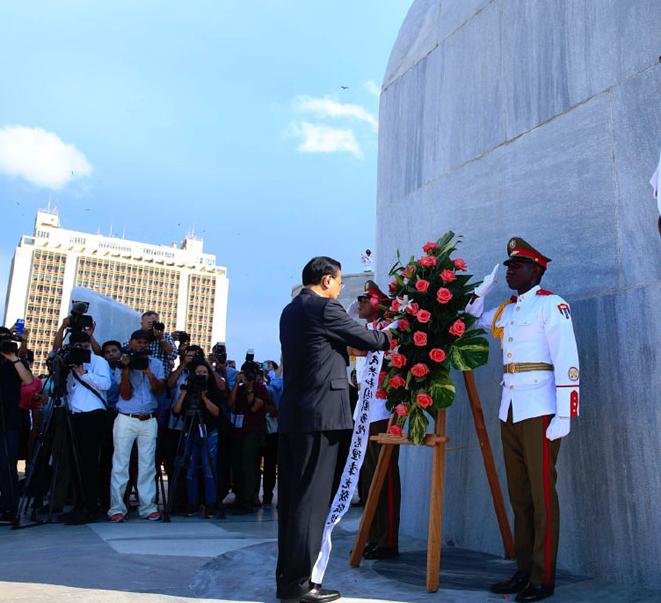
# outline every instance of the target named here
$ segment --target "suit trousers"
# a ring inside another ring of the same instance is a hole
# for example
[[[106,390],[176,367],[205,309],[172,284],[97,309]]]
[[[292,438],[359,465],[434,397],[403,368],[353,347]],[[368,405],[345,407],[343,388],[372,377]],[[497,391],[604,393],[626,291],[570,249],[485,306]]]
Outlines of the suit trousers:
[[[394,446],[391,459],[368,539],[369,544],[382,548],[397,548],[400,518],[401,494],[401,487],[398,463],[399,451],[399,446]],[[362,500],[366,501],[373,479],[381,448],[379,443],[369,440],[361,475],[363,482]],[[371,423],[370,428],[370,436],[386,433],[389,420],[385,419]]]
[[[299,598],[310,590],[310,575],[319,555],[324,525],[333,497],[333,483],[340,444],[346,437],[346,430],[308,433],[287,433],[279,435],[278,450],[278,468],[279,472],[278,493],[279,508],[278,541],[278,559],[276,571],[277,593],[278,598]]]
[[[560,440],[551,441],[546,438],[546,430],[551,419],[549,415],[537,417],[513,423],[511,405],[507,422],[501,422],[501,432],[510,501],[514,512],[514,536],[518,570],[529,575],[532,583],[550,586],[554,585],[559,531],[559,506],[556,488],[556,462],[560,446]]]

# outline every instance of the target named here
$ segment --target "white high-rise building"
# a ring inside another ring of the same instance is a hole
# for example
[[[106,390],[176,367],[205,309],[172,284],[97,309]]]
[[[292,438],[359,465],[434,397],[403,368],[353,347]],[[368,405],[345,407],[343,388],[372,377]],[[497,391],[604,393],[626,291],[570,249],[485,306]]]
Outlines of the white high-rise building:
[[[139,311],[157,310],[168,331],[179,330],[189,332],[193,341],[208,351],[215,341],[225,341],[228,292],[227,268],[216,265],[216,256],[203,252],[203,241],[189,235],[180,245],[156,245],[63,229],[56,210],[38,210],[33,235],[23,235],[15,251],[8,288],[4,324],[9,326],[22,317],[30,331],[30,346],[35,352],[36,364],[41,368],[52,345],[54,335],[60,323],[69,313],[72,287],[85,287],[106,295]]]

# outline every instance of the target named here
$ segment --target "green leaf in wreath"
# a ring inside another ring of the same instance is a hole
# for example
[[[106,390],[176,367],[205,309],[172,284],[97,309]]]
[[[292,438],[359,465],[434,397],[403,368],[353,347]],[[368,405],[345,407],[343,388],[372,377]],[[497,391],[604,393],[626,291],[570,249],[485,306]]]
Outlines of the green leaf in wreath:
[[[453,367],[459,370],[464,371],[471,370],[487,363],[488,359],[489,346],[487,340],[482,337],[468,334],[469,336],[465,335],[455,342],[450,351],[450,360]]]
[[[452,380],[447,375],[442,379],[437,379],[433,380],[429,388],[429,392],[434,402],[434,407],[441,408],[449,407],[453,403],[455,396],[455,386]]]
[[[409,415],[408,439],[415,445],[422,445],[424,442],[424,438],[426,434],[429,422],[424,412],[418,407],[413,407]]]

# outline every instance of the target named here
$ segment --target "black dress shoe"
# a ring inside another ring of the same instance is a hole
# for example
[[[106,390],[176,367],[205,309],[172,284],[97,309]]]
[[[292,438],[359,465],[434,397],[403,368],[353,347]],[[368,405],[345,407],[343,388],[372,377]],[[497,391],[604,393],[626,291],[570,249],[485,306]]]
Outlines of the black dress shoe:
[[[533,602],[542,600],[554,595],[554,586],[546,586],[539,584],[535,584],[529,583],[523,590],[519,592],[515,600],[517,603],[526,602]]]
[[[314,585],[309,592],[300,598],[300,603],[327,603],[339,599],[341,596],[339,591],[328,589],[324,589],[319,585]]]
[[[379,546],[368,549],[364,552],[363,557],[368,560],[374,560],[387,559],[392,558],[398,556],[398,547],[377,547]]]
[[[513,594],[521,591],[529,584],[529,576],[518,570],[509,580],[497,583],[490,587],[490,592],[497,594]]]

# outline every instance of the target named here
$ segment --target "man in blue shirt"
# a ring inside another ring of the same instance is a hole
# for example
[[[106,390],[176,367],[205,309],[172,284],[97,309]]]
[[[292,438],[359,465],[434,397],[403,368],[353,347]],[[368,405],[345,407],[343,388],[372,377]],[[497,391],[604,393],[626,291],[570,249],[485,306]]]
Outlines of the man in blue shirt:
[[[120,522],[126,517],[127,509],[123,499],[129,476],[129,463],[133,445],[137,440],[138,450],[138,475],[139,513],[142,518],[154,521],[161,519],[156,505],[155,456],[158,429],[156,415],[158,404],[158,395],[163,391],[165,374],[162,362],[148,355],[147,350],[151,337],[149,332],[138,330],[132,334],[128,344],[129,352],[121,357],[122,368],[115,368],[115,377],[119,382],[120,395],[117,404],[118,415],[113,426],[113,441],[114,447],[111,483],[111,506],[107,514],[111,522]]]

